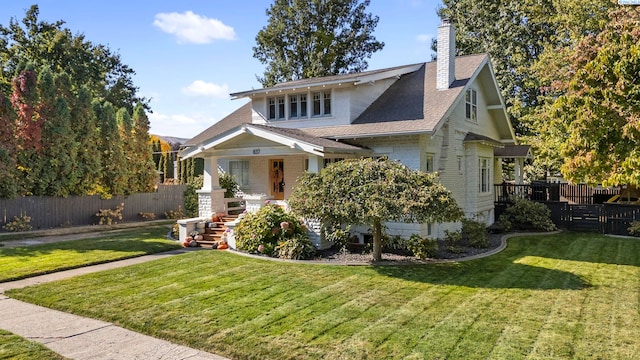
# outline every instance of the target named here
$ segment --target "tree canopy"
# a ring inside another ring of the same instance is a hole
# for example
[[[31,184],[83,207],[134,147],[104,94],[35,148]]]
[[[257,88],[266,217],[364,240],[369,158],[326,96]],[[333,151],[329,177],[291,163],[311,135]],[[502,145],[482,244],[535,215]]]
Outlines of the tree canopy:
[[[46,65],[56,72],[64,72],[70,77],[73,84],[87,86],[93,98],[103,101],[108,101],[118,108],[125,107],[131,113],[136,103],[142,103],[148,111],[148,100],[137,95],[138,88],[134,86],[132,77],[136,72],[121,61],[119,54],[113,52],[106,46],[88,41],[83,34],[73,35],[69,29],[62,27],[66,23],[62,20],[51,23],[38,20],[39,10],[38,5],[32,5],[26,12],[24,19],[21,22],[12,17],[8,26],[0,25],[0,85],[0,91],[6,94],[10,93],[12,79],[20,73],[26,61],[31,62],[36,69]]]
[[[390,221],[428,223],[454,221],[462,218],[462,212],[448,190],[438,182],[436,175],[410,169],[400,163],[383,158],[379,159],[364,158],[342,161],[329,165],[318,174],[308,172],[299,178],[288,203],[291,210],[304,217],[319,220],[326,225],[370,225],[373,232],[373,260],[381,260],[382,223]]]
[[[595,184],[616,185],[627,184],[640,185],[640,85],[638,78],[640,71],[640,10],[636,7],[621,7],[609,13],[610,20],[601,32],[588,35],[579,43],[570,59],[567,75],[557,86],[564,93],[556,98],[549,109],[550,128],[554,129],[545,135],[549,143],[554,142],[563,161],[561,169],[563,176],[570,181]]]
[[[550,138],[544,135],[558,130],[549,126],[550,106],[556,98],[564,93],[564,89],[556,85],[566,80],[570,73],[569,61],[578,43],[586,37],[600,33],[607,22],[609,11],[619,7],[615,0],[589,2],[580,0],[443,0],[443,6],[439,11],[440,17],[449,19],[457,28],[458,55],[485,52],[489,53],[495,68],[496,77],[506,103],[508,112],[516,133],[524,143],[529,143],[534,147],[535,165],[532,169],[538,178],[558,171],[563,160],[557,145],[558,137]]]
[[[28,10],[22,25],[12,18],[9,27],[0,26],[0,169],[3,175],[0,181],[0,197],[6,198],[23,195],[62,196],[96,194],[106,196],[126,194],[151,190],[155,179],[148,139],[148,120],[144,111],[146,100],[137,98],[131,79],[133,72],[105,47],[84,40],[82,35],[72,36],[70,30],[62,28],[63,21],[49,23],[38,21],[38,8],[35,4]]]
[[[263,77],[257,77],[264,87],[268,87],[284,81],[362,71],[368,67],[367,59],[375,52],[383,49],[384,43],[376,40],[373,34],[379,18],[365,11],[371,0],[276,0],[267,10],[268,24],[259,31],[256,37],[256,45],[253,49],[255,58],[267,66]]]

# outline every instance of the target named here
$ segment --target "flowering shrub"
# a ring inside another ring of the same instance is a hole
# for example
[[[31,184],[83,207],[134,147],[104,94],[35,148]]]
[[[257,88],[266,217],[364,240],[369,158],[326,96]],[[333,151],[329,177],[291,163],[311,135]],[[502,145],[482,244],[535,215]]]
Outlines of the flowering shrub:
[[[278,256],[284,258],[300,258],[313,255],[308,246],[312,244],[308,241],[307,230],[298,219],[286,212],[281,208],[272,204],[268,204],[255,213],[248,213],[244,216],[235,229],[235,236],[237,249],[243,251],[256,254],[259,253],[271,256]]]

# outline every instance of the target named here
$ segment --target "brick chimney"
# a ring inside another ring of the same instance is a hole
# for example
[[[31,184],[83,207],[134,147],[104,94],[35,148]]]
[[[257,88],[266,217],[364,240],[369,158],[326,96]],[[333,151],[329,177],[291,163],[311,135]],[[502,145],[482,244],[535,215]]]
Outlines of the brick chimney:
[[[437,45],[437,76],[436,85],[438,90],[446,90],[455,80],[455,63],[456,45],[455,38],[456,34],[455,29],[448,19],[443,19],[442,24],[438,26]]]

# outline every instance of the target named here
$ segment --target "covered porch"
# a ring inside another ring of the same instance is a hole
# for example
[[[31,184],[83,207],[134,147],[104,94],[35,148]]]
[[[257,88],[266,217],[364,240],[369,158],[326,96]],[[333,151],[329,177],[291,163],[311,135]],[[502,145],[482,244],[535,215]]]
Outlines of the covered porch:
[[[228,215],[234,203],[241,200],[247,212],[256,212],[268,201],[286,208],[287,202],[298,177],[306,171],[317,173],[329,163],[349,158],[354,158],[371,154],[370,150],[336,141],[313,137],[296,129],[288,129],[256,124],[243,124],[205,142],[197,148],[188,148],[183,151],[182,158],[197,157],[204,159],[204,172],[203,187],[197,191],[199,208],[198,219],[207,219],[216,214]],[[220,186],[219,171],[229,173],[240,186],[241,194],[237,199],[225,199],[225,189]]]

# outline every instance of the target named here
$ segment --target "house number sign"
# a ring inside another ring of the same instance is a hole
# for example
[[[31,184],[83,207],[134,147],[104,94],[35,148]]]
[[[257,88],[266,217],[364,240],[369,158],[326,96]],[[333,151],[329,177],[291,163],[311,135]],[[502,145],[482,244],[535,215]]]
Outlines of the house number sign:
[[[254,149],[253,152],[253,154],[260,154],[260,149]]]

